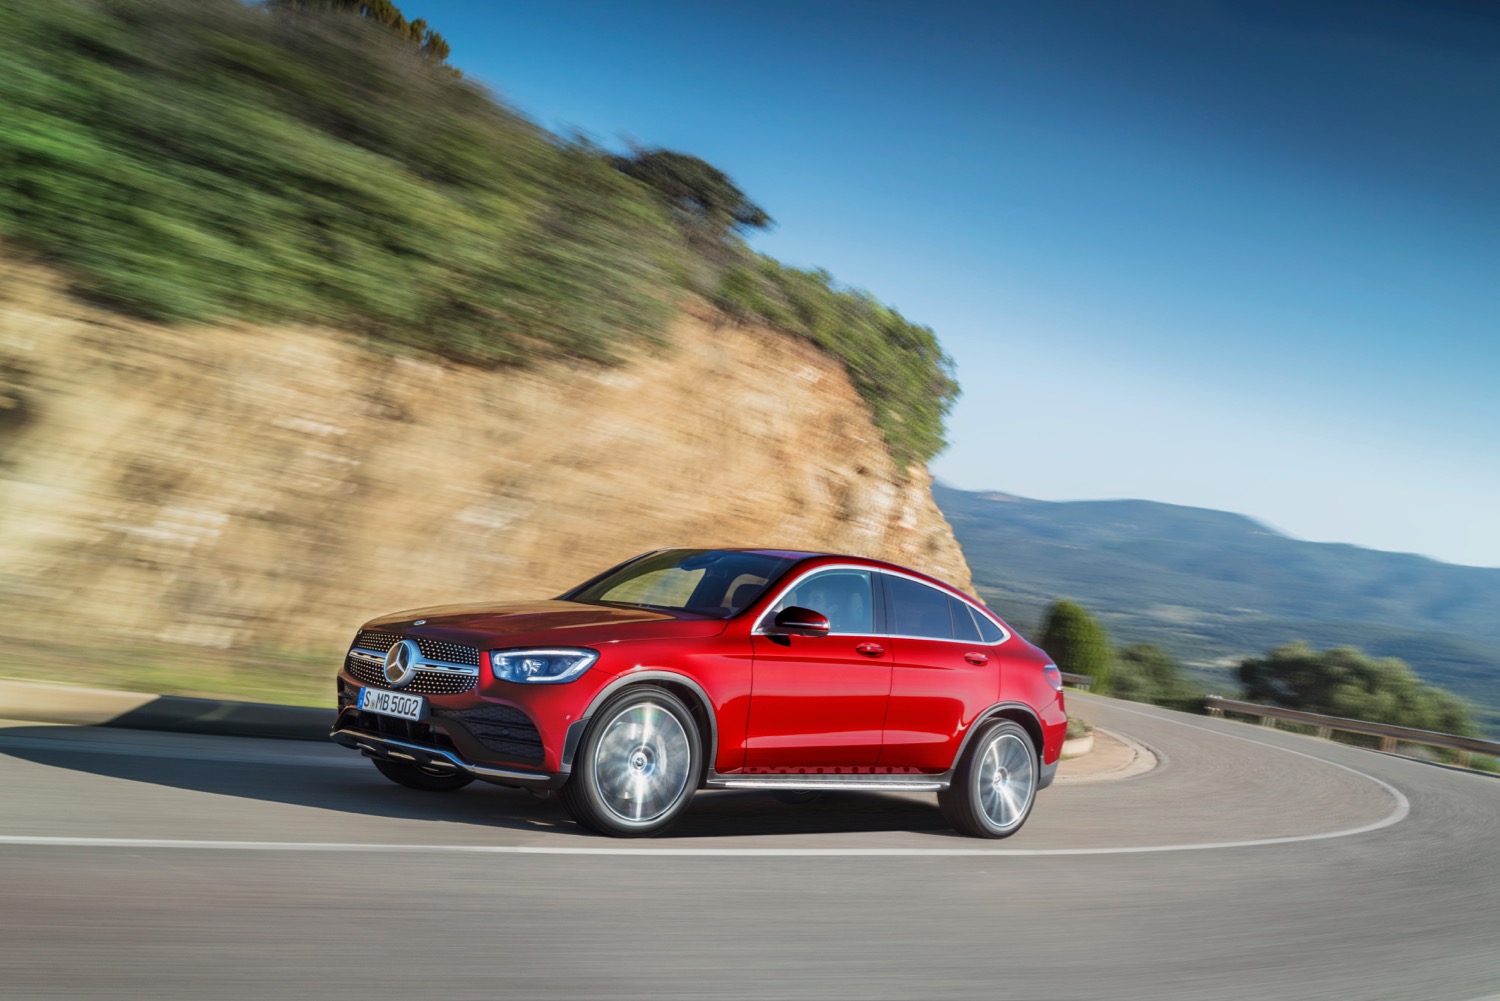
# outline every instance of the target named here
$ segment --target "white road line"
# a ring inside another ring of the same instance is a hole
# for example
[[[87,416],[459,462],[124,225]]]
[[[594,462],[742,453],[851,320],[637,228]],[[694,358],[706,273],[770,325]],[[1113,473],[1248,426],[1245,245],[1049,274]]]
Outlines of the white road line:
[[[150,849],[408,853],[612,856],[711,857],[1019,857],[1139,854],[1251,847],[1330,839],[1357,835],[1390,826],[1404,818],[1409,809],[1403,796],[1401,806],[1388,817],[1366,825],[1333,832],[1252,840],[1156,846],[1040,849],[939,848],[762,848],[744,847],[692,848],[688,847],[538,846],[346,843],[334,842],[285,842],[26,836],[0,836],[0,845]]]
[[[1390,827],[1407,818],[1411,808],[1406,796],[1389,783],[1352,767],[1292,749],[1123,706],[1111,706],[1117,710],[1306,758],[1363,777],[1386,791],[1395,802],[1392,811],[1380,820],[1350,828],[1325,833],[1232,841],[1128,847],[1033,849],[977,848],[842,848],[664,847],[654,848],[610,845],[540,846],[344,843],[340,842],[289,842],[0,835],[0,845],[151,849],[409,853],[611,856],[712,857],[1024,857],[1140,854],[1242,848],[1317,841],[1354,836]]]

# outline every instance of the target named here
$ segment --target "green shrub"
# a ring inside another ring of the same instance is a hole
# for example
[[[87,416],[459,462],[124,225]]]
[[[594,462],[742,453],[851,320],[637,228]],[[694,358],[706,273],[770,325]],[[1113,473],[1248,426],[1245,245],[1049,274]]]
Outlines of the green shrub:
[[[1090,691],[1099,694],[1111,694],[1113,656],[1105,629],[1082,606],[1067,600],[1058,600],[1051,606],[1040,645],[1062,672],[1088,676],[1091,680]]]
[[[1263,657],[1244,660],[1237,671],[1248,701],[1321,714],[1468,736],[1478,735],[1471,708],[1465,700],[1444,689],[1421,681],[1406,663],[1393,658],[1373,658],[1349,646],[1318,652],[1299,642],[1276,648]]]

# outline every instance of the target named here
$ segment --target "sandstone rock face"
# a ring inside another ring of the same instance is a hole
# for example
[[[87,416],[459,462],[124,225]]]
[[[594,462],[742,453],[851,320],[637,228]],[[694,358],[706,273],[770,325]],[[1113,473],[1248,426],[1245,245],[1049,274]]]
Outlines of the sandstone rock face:
[[[546,597],[643,550],[670,545],[761,545],[841,551],[891,559],[973,590],[963,555],[930,495],[926,472],[896,470],[866,409],[836,362],[804,343],[772,331],[717,324],[712,316],[681,315],[666,346],[611,369],[550,365],[531,370],[486,371],[376,352],[343,333],[287,328],[170,328],[123,319],[70,300],[48,272],[0,258],[0,601],[9,611],[0,634],[109,645],[324,651],[340,649],[363,619],[392,610],[449,602]]]

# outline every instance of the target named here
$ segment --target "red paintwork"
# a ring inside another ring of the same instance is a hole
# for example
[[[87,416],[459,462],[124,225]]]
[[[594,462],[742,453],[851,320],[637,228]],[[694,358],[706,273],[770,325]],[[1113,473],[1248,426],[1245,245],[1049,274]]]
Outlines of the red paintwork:
[[[546,755],[538,770],[559,773],[565,735],[611,681],[638,671],[664,671],[695,683],[709,697],[717,731],[717,752],[712,763],[718,773],[816,770],[883,773],[942,772],[953,766],[964,735],[982,713],[1006,702],[1028,707],[1043,725],[1042,762],[1057,762],[1067,723],[1062,696],[1044,678],[1048,656],[1006,627],[1009,638],[997,645],[876,635],[773,638],[751,634],[756,622],[794,579],[819,566],[836,564],[899,572],[979,605],[936,579],[891,564],[855,557],[794,553],[801,561],[757,602],[728,620],[689,614],[555,601],[431,607],[379,617],[361,627],[467,644],[485,651],[476,690],[458,695],[428,696],[435,707],[454,709],[504,702],[526,710],[542,736]],[[490,670],[487,651],[528,646],[581,646],[600,651],[597,663],[572,683],[532,685],[497,680]],[[516,767],[499,759],[477,763]],[[965,658],[977,654],[986,658],[982,665]]]

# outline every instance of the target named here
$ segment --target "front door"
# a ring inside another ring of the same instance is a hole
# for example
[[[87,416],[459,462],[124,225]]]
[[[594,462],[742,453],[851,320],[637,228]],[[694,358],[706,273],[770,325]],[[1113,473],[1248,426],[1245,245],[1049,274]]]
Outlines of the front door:
[[[890,640],[878,635],[873,575],[868,570],[848,568],[819,570],[795,582],[764,617],[763,630],[782,607],[798,606],[822,613],[830,620],[830,634],[819,637],[754,635],[752,688],[747,743],[746,770],[767,772],[875,766],[879,755],[885,714],[891,686],[893,655]]]

